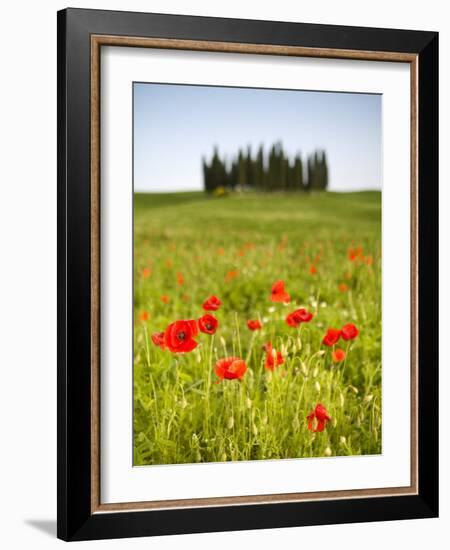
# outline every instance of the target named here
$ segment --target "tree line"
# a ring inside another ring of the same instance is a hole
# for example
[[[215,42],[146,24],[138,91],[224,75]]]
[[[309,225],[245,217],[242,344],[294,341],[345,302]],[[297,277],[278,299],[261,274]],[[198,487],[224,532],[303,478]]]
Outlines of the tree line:
[[[205,192],[212,192],[218,188],[230,189],[243,188],[254,189],[260,191],[301,191],[326,190],[328,186],[328,168],[325,150],[318,150],[307,157],[306,163],[298,152],[291,160],[283,150],[282,144],[278,142],[271,147],[266,153],[261,145],[254,156],[249,145],[246,150],[240,149],[235,157],[230,161],[220,157],[218,149],[216,146],[209,163],[204,157],[202,161]]]

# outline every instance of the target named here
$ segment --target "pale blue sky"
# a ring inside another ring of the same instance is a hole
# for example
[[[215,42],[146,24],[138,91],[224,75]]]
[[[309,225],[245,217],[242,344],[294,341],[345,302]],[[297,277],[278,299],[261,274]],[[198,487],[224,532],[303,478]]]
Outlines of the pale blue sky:
[[[199,190],[203,188],[201,160],[204,155],[209,159],[215,145],[229,158],[235,154],[239,147],[245,148],[250,145],[254,153],[262,143],[266,150],[276,141],[281,141],[286,152],[293,157],[299,150],[303,157],[317,149],[326,149],[330,174],[329,189],[333,191],[347,191],[367,189],[381,189],[381,95],[324,92],[215,87],[162,84],[134,83],[134,190],[140,192],[161,192]]]

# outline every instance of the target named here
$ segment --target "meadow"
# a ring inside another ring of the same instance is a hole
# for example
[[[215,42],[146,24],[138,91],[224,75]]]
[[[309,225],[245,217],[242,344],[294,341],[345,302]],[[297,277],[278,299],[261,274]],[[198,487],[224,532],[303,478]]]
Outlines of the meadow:
[[[134,465],[144,465],[375,454],[381,453],[381,193],[245,193],[216,198],[200,193],[134,194]],[[184,319],[194,323],[173,324]]]

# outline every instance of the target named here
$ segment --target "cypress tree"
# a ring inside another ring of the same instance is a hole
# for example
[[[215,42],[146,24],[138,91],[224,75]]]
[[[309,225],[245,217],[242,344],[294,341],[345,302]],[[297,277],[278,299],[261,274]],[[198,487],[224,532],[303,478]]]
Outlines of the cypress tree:
[[[254,168],[251,151],[251,146],[247,146],[247,152],[245,160],[246,182],[247,186],[251,188],[254,188],[254,179],[255,181],[254,174]]]
[[[328,166],[327,162],[326,153],[325,151],[322,151],[322,177],[323,179],[322,184],[322,188],[323,190],[327,190],[328,186]]]
[[[297,154],[294,161],[293,174],[293,189],[300,191],[304,191],[303,170],[302,162],[300,154]]]
[[[240,151],[239,149],[237,165],[238,163],[238,176],[237,181],[238,185],[243,186],[245,186],[247,182],[246,181],[246,163],[244,155],[241,150]]]
[[[212,192],[218,187],[233,189],[238,185],[255,189],[269,191],[281,190],[286,191],[299,191],[324,190],[328,188],[329,175],[327,159],[325,151],[317,150],[307,157],[305,171],[301,155],[297,153],[292,161],[285,153],[281,142],[276,142],[271,146],[266,161],[263,146],[259,146],[256,156],[252,157],[250,145],[245,151],[239,149],[237,157],[229,161],[224,157],[220,157],[218,147],[214,147],[213,154],[209,163],[206,158],[202,157],[203,184],[206,192]]]

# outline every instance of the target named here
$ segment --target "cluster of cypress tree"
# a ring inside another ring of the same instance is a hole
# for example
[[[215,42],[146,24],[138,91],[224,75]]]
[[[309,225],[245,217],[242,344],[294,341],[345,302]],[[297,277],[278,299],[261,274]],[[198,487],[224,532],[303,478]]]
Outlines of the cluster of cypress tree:
[[[232,190],[238,187],[266,191],[301,191],[326,190],[328,185],[328,169],[325,151],[319,150],[307,158],[306,166],[299,153],[291,160],[285,153],[280,142],[272,146],[266,155],[261,145],[256,154],[253,156],[250,145],[245,152],[241,148],[231,162],[220,158],[217,146],[209,163],[203,158],[204,191],[211,192],[220,187]]]

